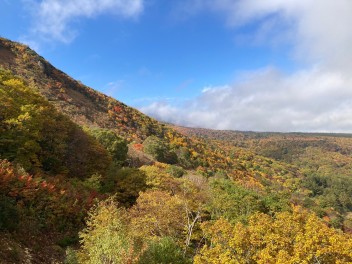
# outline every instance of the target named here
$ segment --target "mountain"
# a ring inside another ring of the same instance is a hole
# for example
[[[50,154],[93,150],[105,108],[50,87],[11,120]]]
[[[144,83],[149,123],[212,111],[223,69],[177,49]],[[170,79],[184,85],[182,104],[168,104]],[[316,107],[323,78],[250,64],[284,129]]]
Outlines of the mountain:
[[[244,169],[237,164],[233,164],[228,159],[228,153],[220,149],[215,152],[201,141],[196,138],[191,139],[169,126],[161,123],[122,103],[90,88],[73,79],[54,67],[43,58],[27,47],[27,46],[4,39],[0,39],[0,58],[2,62],[2,66],[21,78],[31,87],[32,87],[45,98],[60,112],[68,117],[74,122],[79,125],[94,128],[99,128],[110,129],[130,143],[137,145],[141,143],[149,136],[153,135],[165,140],[178,155],[180,165],[190,169],[197,169],[206,174],[211,174],[222,173],[226,170],[234,177],[241,178],[245,181],[250,180],[252,184],[256,184],[261,176],[255,176]],[[135,148],[130,147],[130,152],[141,158]],[[227,169],[231,166],[231,171]]]
[[[162,123],[69,77],[25,45],[0,37],[0,263],[229,263],[267,263],[300,261],[330,263],[351,261],[352,233],[352,136],[343,134],[264,133],[187,128]]]
[[[12,42],[0,37],[0,56],[1,64],[5,69],[9,69],[14,74],[21,77],[32,87],[36,87],[39,93],[44,97],[61,112],[69,116],[75,122],[80,125],[101,127],[115,130],[119,133],[130,139],[143,139],[152,134],[162,134],[163,130],[163,126],[155,120],[124,104],[114,99],[92,89],[73,79],[61,71],[57,69],[44,59],[26,46],[19,43]]]

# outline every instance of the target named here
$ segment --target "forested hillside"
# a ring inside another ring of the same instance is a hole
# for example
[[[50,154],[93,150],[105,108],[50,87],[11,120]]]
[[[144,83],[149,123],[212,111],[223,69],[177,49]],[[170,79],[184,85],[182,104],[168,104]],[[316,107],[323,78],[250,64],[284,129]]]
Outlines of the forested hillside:
[[[213,263],[352,263],[352,257],[352,138],[348,135],[254,133],[184,128],[163,124],[116,100],[100,93],[69,77],[24,45],[0,38],[0,263]]]

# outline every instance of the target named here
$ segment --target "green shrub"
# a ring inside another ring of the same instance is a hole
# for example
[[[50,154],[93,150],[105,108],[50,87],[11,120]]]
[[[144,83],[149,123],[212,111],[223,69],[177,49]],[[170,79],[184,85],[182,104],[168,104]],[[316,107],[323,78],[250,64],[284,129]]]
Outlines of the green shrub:
[[[144,251],[139,260],[137,264],[182,264],[191,263],[191,261],[184,256],[180,248],[174,241],[174,240],[168,237],[164,237],[158,241],[153,241],[149,243],[148,248]]]
[[[141,191],[145,191],[147,187],[146,180],[146,176],[144,172],[140,170],[133,168],[127,168],[117,169],[116,167],[111,169],[108,173],[107,177],[103,183],[102,191],[106,193],[112,193],[116,195],[118,202],[126,206],[133,205],[138,197]]]
[[[65,236],[65,237],[58,241],[57,243],[60,247],[65,248],[72,245],[76,244],[80,241],[79,240],[78,236]]]
[[[113,131],[105,129],[95,129],[91,131],[90,132],[102,146],[106,147],[105,148],[110,154],[114,162],[121,165],[124,163],[127,157],[128,148],[126,140],[125,140],[117,135]]]
[[[66,250],[66,257],[64,263],[65,264],[79,264],[78,259],[76,252],[71,248],[69,246]]]
[[[171,165],[167,167],[166,172],[173,176],[174,177],[179,178],[183,176],[185,172],[183,168],[175,165]]]
[[[170,150],[170,146],[163,140],[155,136],[149,136],[143,143],[143,149],[145,153],[149,154],[155,159],[160,162],[168,163],[169,164],[176,164],[178,159],[176,154],[174,151]]]
[[[14,231],[17,227],[19,220],[19,214],[14,199],[4,196],[0,196],[0,230],[3,230]]]

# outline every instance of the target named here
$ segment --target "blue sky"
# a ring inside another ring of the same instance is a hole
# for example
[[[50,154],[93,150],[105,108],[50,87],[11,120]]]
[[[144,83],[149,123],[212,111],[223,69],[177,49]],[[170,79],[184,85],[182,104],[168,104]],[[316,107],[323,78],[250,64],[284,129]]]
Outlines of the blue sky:
[[[352,56],[348,50],[352,34],[348,28],[351,19],[352,3],[347,0],[335,0],[333,6],[330,0],[322,0],[317,8],[313,0],[211,0],[178,0],[172,1],[150,0],[2,0],[0,4],[0,36],[27,43],[55,66],[89,86],[112,96],[119,100],[161,120],[189,126],[223,129],[266,131],[303,131],[352,132],[352,112],[351,108],[352,82],[348,72],[352,67]]]

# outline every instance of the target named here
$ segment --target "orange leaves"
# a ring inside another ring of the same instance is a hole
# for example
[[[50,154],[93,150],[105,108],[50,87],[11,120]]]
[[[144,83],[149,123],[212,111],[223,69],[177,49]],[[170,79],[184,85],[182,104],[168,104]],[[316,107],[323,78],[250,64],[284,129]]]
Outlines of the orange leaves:
[[[119,113],[117,112],[122,112],[123,108],[122,110],[122,107],[118,106],[114,106],[113,109],[113,111]]]
[[[137,143],[139,144],[133,144],[133,146],[136,150],[141,151],[143,150],[143,144]]]

